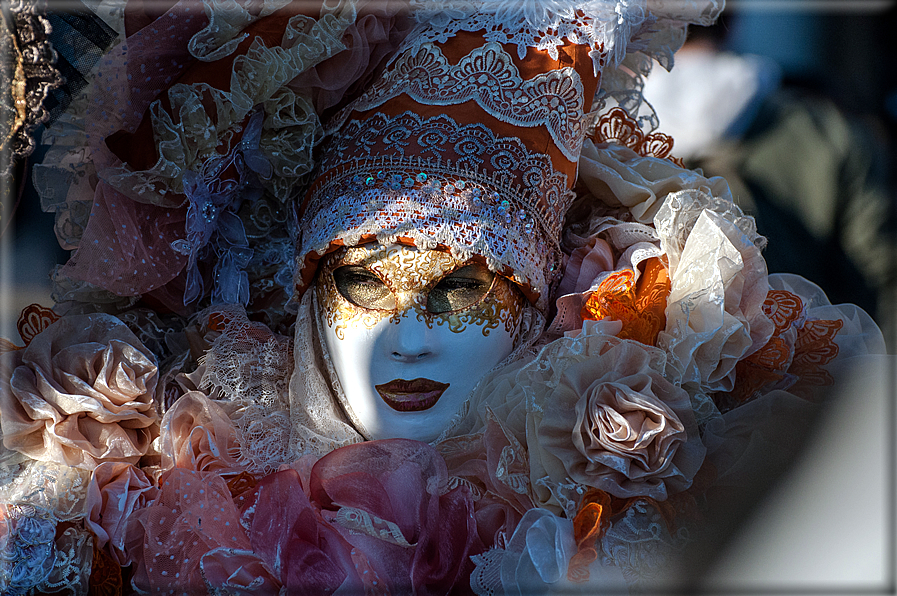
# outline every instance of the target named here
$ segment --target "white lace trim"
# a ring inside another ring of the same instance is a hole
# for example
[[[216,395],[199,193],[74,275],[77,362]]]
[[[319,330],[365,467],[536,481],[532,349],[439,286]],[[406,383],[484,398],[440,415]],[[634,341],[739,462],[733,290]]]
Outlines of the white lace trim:
[[[354,533],[364,534],[402,547],[412,547],[417,545],[409,543],[396,523],[378,517],[358,508],[344,506],[336,513],[335,522]]]
[[[374,234],[381,243],[391,243],[400,237],[409,238],[420,248],[450,247],[453,256],[463,260],[480,254],[492,270],[511,275],[514,281],[531,288],[538,295],[537,306],[546,307],[549,285],[560,264],[560,218],[572,200],[565,175],[552,169],[548,156],[529,152],[518,138],[496,137],[487,127],[477,124],[462,126],[444,115],[424,120],[410,112],[393,117],[377,114],[362,123],[351,121],[334,141],[325,160],[325,173],[309,194],[308,206],[302,222],[302,238],[297,257],[298,270],[310,253],[324,254],[336,239],[347,246],[355,246],[364,238]],[[461,156],[455,163],[441,160],[439,151],[449,149]],[[347,162],[347,155],[366,154],[370,155]],[[413,146],[407,151],[415,157],[405,157],[406,146]]]
[[[552,59],[557,59],[559,46],[564,45],[564,40],[592,48],[591,56],[597,73],[603,65],[603,54],[609,54],[616,63],[623,57],[630,34],[646,19],[645,0],[500,0],[411,0],[412,7],[416,9],[416,19],[425,26],[420,34],[413,36],[412,47],[429,42],[444,42],[461,31],[484,31],[486,41],[517,46],[518,56],[523,59],[528,47],[547,52]]]
[[[231,416],[238,433],[239,450],[238,461],[254,473],[269,473],[276,469],[278,465],[292,461],[288,448],[291,426],[289,411],[288,382],[293,367],[292,348],[289,338],[273,334],[263,324],[250,322],[240,306],[215,307],[215,311],[223,315],[225,327],[201,360],[205,368],[199,386],[219,400],[234,402],[240,406]]]
[[[373,159],[388,153],[413,156],[425,161],[420,170],[429,175],[428,168],[442,169],[442,156],[447,150],[457,156],[453,165],[445,163],[451,174],[471,175],[471,170],[491,173],[488,188],[478,194],[470,178],[456,188],[448,189],[431,178],[426,180],[428,188],[435,192],[442,190],[459,196],[447,199],[466,199],[473,211],[481,209],[492,202],[488,194],[496,191],[504,198],[514,199],[541,227],[548,238],[559,238],[564,213],[573,197],[567,190],[567,176],[555,170],[548,155],[530,151],[524,142],[515,137],[499,137],[483,123],[462,125],[446,114],[425,118],[410,111],[394,116],[377,113],[361,121],[355,120],[345,123],[329,144],[321,162],[321,171],[332,171],[363,153]],[[360,192],[372,184],[393,190],[423,186],[415,180],[400,179],[396,185],[368,161],[361,161],[356,169],[360,173],[369,172],[376,175],[373,180],[356,179],[352,172],[341,170],[341,176],[324,183],[347,185],[353,192]],[[511,215],[519,219],[515,209]],[[533,229],[523,230],[530,234]]]
[[[344,109],[333,121],[337,128],[351,111],[365,111],[375,108],[404,93],[419,103],[437,106],[455,105],[473,100],[490,115],[504,122],[521,127],[545,126],[559,149],[573,163],[578,160],[584,135],[584,89],[579,75],[571,66],[542,73],[531,79],[523,80],[512,59],[498,43],[490,42],[470,52],[456,65],[451,65],[440,49],[432,44],[423,45],[416,50],[403,53],[386,73],[357,100]]]
[[[57,537],[58,523],[79,522],[85,515],[86,495],[90,472],[50,462],[28,460],[18,464],[0,466],[0,593],[17,596],[34,593],[57,592],[65,588],[72,595],[86,594],[93,543],[91,535],[77,526],[68,528]]]
[[[314,301],[315,291],[305,292],[300,304],[295,325],[294,348],[295,363],[289,389],[291,426],[290,443],[290,453],[296,458],[307,453],[322,455],[346,445],[362,442],[365,438],[350,424],[336,397],[342,393],[338,383],[332,381],[336,374],[325,376],[332,367],[329,363],[329,355],[320,348],[322,344],[317,328],[320,323],[315,313]]]

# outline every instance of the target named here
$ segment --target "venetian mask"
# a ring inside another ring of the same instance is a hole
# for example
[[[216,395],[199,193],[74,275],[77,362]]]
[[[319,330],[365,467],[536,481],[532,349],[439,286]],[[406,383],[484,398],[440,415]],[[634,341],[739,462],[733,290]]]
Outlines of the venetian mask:
[[[368,439],[409,438],[424,441],[436,440],[465,401],[479,380],[512,352],[518,335],[525,299],[513,283],[479,263],[461,261],[444,252],[397,245],[387,246],[371,244],[338,250],[323,261],[316,289],[317,307],[322,323],[324,345],[330,356],[342,393],[343,406],[360,433]]]

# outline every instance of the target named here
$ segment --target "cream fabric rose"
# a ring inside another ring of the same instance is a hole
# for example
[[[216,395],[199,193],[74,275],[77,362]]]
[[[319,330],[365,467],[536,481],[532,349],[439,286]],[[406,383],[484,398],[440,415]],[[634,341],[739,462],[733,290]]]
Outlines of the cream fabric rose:
[[[489,409],[528,451],[532,502],[561,516],[569,509],[569,499],[560,493],[587,485],[620,497],[647,496],[661,500],[689,487],[705,456],[688,394],[664,377],[666,355],[659,349],[608,335],[605,325],[585,326],[579,334],[553,340],[536,354],[488,375],[471,397],[471,410],[456,426],[457,434],[479,432],[487,423],[484,413]]]
[[[604,336],[582,334],[570,345],[578,351],[559,354],[550,363],[553,373],[543,386],[534,389],[545,393],[540,412],[533,412],[527,435],[534,474],[540,467],[551,482],[560,483],[569,478],[580,484],[600,489],[619,497],[647,496],[660,500],[688,488],[703,459],[705,450],[700,440],[687,392],[663,378],[664,358],[660,351],[635,342]]]
[[[36,336],[25,349],[10,354],[0,375],[0,425],[5,446],[37,460],[54,462],[85,469],[93,469],[102,461],[118,461],[136,463],[148,450],[158,430],[157,417],[153,401],[158,371],[152,354],[122,322],[110,315],[94,314],[64,317]]]

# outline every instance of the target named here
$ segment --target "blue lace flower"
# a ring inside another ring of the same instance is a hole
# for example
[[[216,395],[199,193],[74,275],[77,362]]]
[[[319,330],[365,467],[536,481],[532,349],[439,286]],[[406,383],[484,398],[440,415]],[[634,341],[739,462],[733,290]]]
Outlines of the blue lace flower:
[[[258,107],[250,118],[241,141],[228,155],[204,162],[201,172],[188,171],[183,174],[184,191],[189,201],[186,224],[186,240],[172,247],[188,256],[187,275],[184,303],[189,304],[205,295],[205,284],[198,265],[200,260],[211,252],[218,258],[212,292],[213,303],[249,303],[248,277],[244,270],[252,255],[242,222],[236,212],[244,201],[256,201],[263,192],[259,178],[270,178],[274,168],[259,148],[264,112]],[[237,171],[237,180],[223,176],[230,167]]]

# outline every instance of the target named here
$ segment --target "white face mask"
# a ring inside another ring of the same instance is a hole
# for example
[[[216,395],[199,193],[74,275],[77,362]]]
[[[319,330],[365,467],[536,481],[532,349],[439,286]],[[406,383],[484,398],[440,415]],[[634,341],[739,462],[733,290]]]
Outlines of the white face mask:
[[[441,434],[479,380],[514,350],[525,299],[510,281],[489,271],[485,265],[460,261],[445,252],[395,245],[387,247],[371,244],[338,251],[324,260],[316,287],[319,318],[323,321],[323,338],[345,396],[345,406],[359,431],[368,439],[400,438],[433,441]]]

